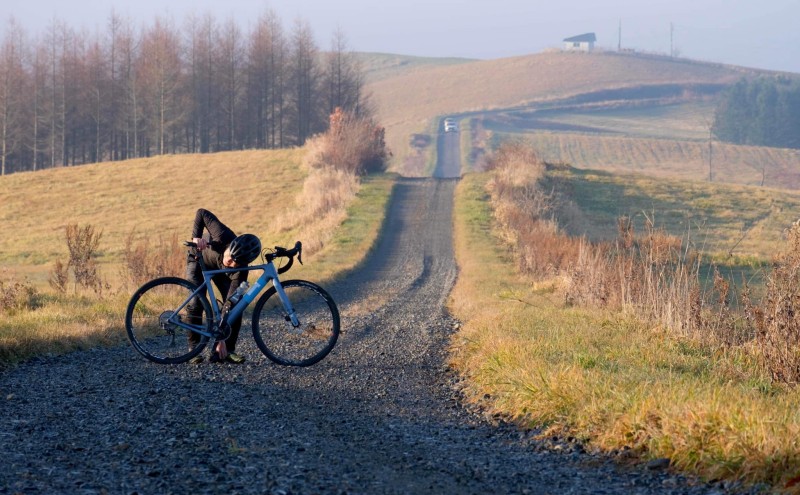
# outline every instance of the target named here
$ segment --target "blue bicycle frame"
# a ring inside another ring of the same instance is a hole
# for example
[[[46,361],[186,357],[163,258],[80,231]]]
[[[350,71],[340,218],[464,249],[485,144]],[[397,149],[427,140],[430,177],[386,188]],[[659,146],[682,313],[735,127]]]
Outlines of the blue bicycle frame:
[[[204,281],[179,308],[175,310],[174,315],[178,314],[195,297],[203,297],[204,290],[208,291],[210,303],[212,307],[214,325],[211,329],[217,329],[223,323],[220,319],[220,310],[211,280],[215,275],[246,271],[263,270],[262,274],[248,289],[241,298],[230,310],[227,316],[227,321],[231,321],[240,316],[248,305],[254,300],[271,280],[287,314],[287,321],[291,321],[293,327],[298,328],[300,324],[294,309],[279,280],[277,270],[271,261],[265,264],[239,268],[230,268],[215,270],[205,270],[204,266],[200,260]],[[175,321],[175,315],[169,320],[173,324],[210,338],[218,337],[201,326],[189,324],[181,321]]]

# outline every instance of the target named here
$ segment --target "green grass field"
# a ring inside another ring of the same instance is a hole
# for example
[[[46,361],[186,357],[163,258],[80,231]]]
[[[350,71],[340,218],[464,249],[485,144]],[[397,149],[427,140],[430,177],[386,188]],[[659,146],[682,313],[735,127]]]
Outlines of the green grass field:
[[[584,235],[593,240],[610,240],[617,236],[617,220],[621,215],[634,219],[639,233],[643,231],[645,221],[649,219],[672,235],[688,238],[697,249],[721,260],[728,256],[768,260],[782,240],[783,233],[797,217],[800,206],[800,193],[786,190],[728,184],[660,179],[638,174],[616,174],[602,171],[559,167],[547,173],[552,185],[576,205],[578,211],[560,212],[559,224],[571,235]]]
[[[711,97],[690,99],[683,101],[658,101],[630,103],[620,102],[611,102],[607,105],[594,108],[590,106],[583,107],[571,107],[534,112],[508,112],[500,111],[488,114],[485,119],[485,124],[488,129],[501,133],[518,133],[530,128],[537,128],[548,130],[548,125],[553,133],[560,129],[584,129],[586,133],[621,136],[648,139],[665,139],[683,141],[708,141],[709,126],[713,119],[716,106]]]

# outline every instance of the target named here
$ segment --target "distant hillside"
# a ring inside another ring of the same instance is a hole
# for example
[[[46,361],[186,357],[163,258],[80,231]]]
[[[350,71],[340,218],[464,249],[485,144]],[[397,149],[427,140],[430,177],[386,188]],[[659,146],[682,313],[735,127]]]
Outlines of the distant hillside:
[[[368,83],[370,83],[397,76],[407,74],[412,70],[418,68],[436,66],[447,66],[467,63],[476,61],[475,59],[426,57],[379,53],[369,53],[362,52],[354,54],[361,65]]]
[[[744,74],[753,74],[758,71],[738,67],[665,57],[612,52],[574,53],[554,51],[526,56],[440,65],[429,63],[412,66],[408,71],[398,70],[396,75],[373,80],[367,88],[378,108],[380,119],[387,129],[387,141],[395,155],[395,168],[401,169],[411,153],[409,139],[415,133],[433,133],[436,129],[435,117],[491,109],[502,109],[567,98],[586,93],[594,93],[603,90],[671,84],[702,85],[727,85],[739,80]]]

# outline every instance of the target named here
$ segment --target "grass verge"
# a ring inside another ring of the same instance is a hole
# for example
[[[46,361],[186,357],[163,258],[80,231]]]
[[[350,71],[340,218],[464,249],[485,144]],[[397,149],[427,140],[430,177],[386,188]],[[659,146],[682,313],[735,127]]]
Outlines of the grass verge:
[[[342,274],[351,270],[361,262],[371,250],[377,241],[397,176],[392,173],[366,176],[362,178],[360,188],[358,193],[347,209],[347,216],[337,229],[333,237],[321,251],[303,261],[307,264],[302,267],[295,266],[292,270],[292,276],[305,277],[323,285],[336,279]]]
[[[488,175],[468,174],[458,186],[455,209],[455,242],[460,275],[450,301],[451,311],[465,323],[452,341],[452,364],[466,379],[466,398],[529,428],[541,428],[544,434],[566,432],[584,441],[590,448],[609,453],[624,452],[640,459],[669,458],[674,468],[712,480],[737,480],[795,490],[794,482],[800,473],[800,397],[795,389],[772,383],[743,352],[716,352],[698,343],[677,339],[658,328],[649,328],[621,314],[598,310],[564,307],[553,285],[535,285],[517,275],[514,260],[492,231],[492,216],[485,187]]]

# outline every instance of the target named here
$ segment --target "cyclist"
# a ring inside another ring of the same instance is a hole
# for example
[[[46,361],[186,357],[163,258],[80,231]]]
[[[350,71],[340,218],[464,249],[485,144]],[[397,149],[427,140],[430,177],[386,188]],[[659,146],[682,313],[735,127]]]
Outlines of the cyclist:
[[[201,255],[206,268],[210,270],[244,267],[256,259],[261,252],[261,242],[254,234],[243,234],[238,236],[211,212],[202,208],[197,210],[192,231],[192,239]],[[211,356],[211,362],[224,361],[240,364],[245,361],[244,356],[234,353],[242,321],[241,315],[229,323],[230,327],[230,334],[226,340],[218,342]],[[240,284],[246,281],[248,272],[243,271],[215,275],[212,279],[226,302]],[[203,283],[202,270],[191,252],[187,260],[187,279],[198,285]],[[202,306],[194,299],[187,307],[191,323],[198,324],[202,323]],[[189,331],[188,341],[191,350],[199,341],[201,335]],[[196,364],[203,362],[203,355],[198,355],[189,362]]]

